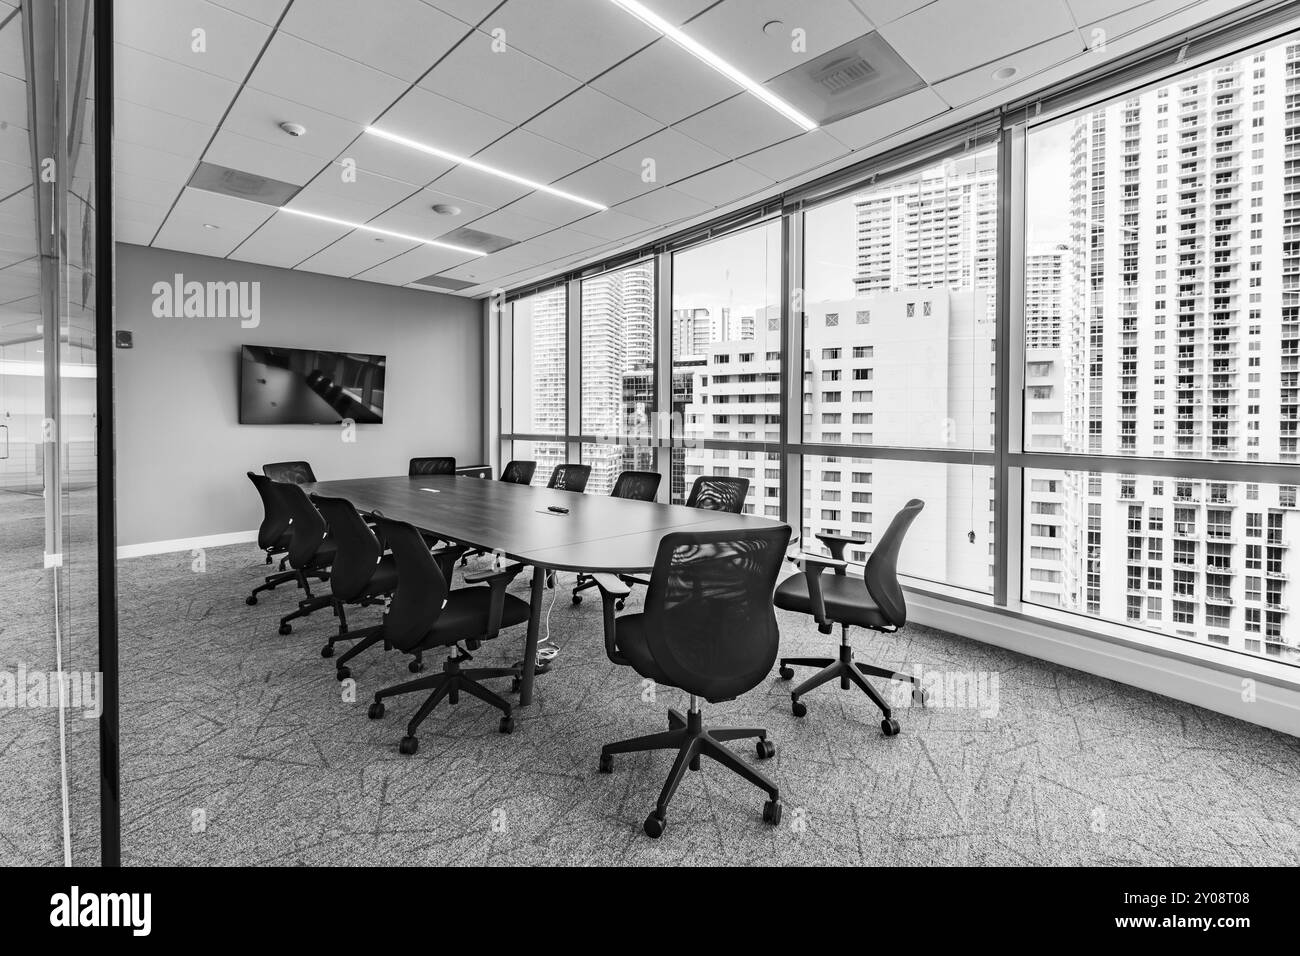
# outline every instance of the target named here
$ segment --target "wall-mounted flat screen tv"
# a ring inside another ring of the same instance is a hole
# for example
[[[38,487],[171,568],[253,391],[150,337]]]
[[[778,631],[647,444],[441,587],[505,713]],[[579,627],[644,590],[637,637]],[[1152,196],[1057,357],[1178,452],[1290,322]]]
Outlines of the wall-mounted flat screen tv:
[[[360,424],[377,424],[383,421],[386,356],[252,345],[243,345],[242,350],[239,419],[241,424],[335,424],[347,419]]]

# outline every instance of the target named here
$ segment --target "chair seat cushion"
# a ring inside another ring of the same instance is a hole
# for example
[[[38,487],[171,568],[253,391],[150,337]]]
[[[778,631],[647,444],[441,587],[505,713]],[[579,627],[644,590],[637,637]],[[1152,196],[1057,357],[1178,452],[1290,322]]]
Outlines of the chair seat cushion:
[[[631,614],[616,618],[616,649],[640,675],[663,684],[669,683],[650,652],[645,635],[645,614]]]
[[[482,638],[486,634],[491,603],[491,588],[486,585],[453,589],[448,595],[447,602],[433,628],[421,643],[420,647],[447,646],[459,641]],[[515,595],[505,594],[501,622],[502,629],[526,622],[529,616],[529,604]]]
[[[893,627],[870,595],[862,578],[855,576],[822,573],[819,580],[827,618],[833,622],[879,629]],[[786,578],[775,590],[773,601],[776,607],[811,615],[813,611],[805,573],[796,573]]]

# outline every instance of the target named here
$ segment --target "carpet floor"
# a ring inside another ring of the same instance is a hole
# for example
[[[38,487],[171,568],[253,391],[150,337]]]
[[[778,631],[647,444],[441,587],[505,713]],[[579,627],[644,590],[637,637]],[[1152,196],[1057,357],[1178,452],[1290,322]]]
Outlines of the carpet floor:
[[[775,673],[738,701],[705,707],[707,725],[767,727],[778,754],[760,766],[781,786],[785,816],[777,828],[761,823],[762,792],[715,764],[688,775],[671,805],[665,836],[654,842],[640,832],[672,761],[667,752],[619,757],[610,776],[596,770],[601,744],[664,729],[666,707],[684,708],[684,696],[607,662],[595,592],[576,608],[568,599],[569,574],[547,598],[550,636],[561,649],[553,672],[539,676],[534,705],[519,710],[513,735],[498,734],[496,712],[469,697],[453,708],[441,703],[422,727],[418,754],[401,756],[396,745],[421,697],[394,698],[381,721],[366,718],[372,691],[408,679],[405,655],[372,649],[355,660],[355,701],[318,653],[335,620],[324,611],[278,636],[277,619],[297,598],[285,588],[249,608],[243,597],[266,570],[250,545],[121,561],[122,756],[123,856],[130,864],[716,864],[911,865],[1300,864],[1300,740],[1170,699],[916,624],[886,639],[857,632],[857,659],[909,669],[917,663],[984,694],[943,694],[933,707],[900,710],[901,735],[883,738],[876,709],[862,693],[828,684],[807,697],[807,717],[791,716],[787,685]],[[779,612],[783,655],[833,655],[835,639],[820,635],[808,619]],[[516,628],[476,653],[476,666],[506,664],[518,658],[524,629]],[[350,613],[353,628],[379,621],[378,607]],[[757,763],[750,743],[735,745],[746,761]]]

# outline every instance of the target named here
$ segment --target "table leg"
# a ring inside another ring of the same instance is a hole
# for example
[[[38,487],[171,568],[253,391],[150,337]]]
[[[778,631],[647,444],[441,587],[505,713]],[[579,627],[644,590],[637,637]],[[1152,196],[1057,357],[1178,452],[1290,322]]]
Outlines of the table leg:
[[[545,586],[546,571],[538,566],[534,566],[530,594],[530,609],[520,684],[519,705],[524,706],[529,705],[532,701],[537,654],[540,632],[541,615]]]

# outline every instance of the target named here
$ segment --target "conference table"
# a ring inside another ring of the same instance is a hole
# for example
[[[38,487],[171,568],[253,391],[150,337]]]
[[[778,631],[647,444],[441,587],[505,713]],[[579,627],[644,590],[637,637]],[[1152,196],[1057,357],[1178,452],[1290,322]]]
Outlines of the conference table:
[[[428,475],[353,479],[303,484],[308,493],[347,499],[361,512],[379,511],[387,518],[404,521],[441,539],[500,555],[532,567],[530,610],[520,680],[520,705],[532,702],[543,596],[547,574],[552,571],[626,574],[651,572],[661,538],[672,531],[700,532],[779,527],[781,522],[759,517],[528,486],[467,476]],[[568,509],[567,513],[551,512],[550,506]]]

